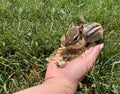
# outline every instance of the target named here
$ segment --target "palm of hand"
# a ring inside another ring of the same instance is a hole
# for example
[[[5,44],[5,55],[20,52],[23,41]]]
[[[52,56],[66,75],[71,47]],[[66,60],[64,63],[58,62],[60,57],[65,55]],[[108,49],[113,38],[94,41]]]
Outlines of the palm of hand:
[[[47,69],[46,75],[45,77],[45,81],[46,79],[55,78],[61,78],[69,81],[74,83],[78,83],[79,81],[83,81],[82,80],[86,74],[92,67],[96,59],[100,52],[103,47],[103,44],[99,44],[101,45],[96,45],[98,46],[88,48],[84,53],[77,58],[73,60],[63,68],[58,67],[55,63],[56,62],[50,61],[49,62]],[[59,58],[59,53],[57,54],[53,57],[57,57],[58,56]]]

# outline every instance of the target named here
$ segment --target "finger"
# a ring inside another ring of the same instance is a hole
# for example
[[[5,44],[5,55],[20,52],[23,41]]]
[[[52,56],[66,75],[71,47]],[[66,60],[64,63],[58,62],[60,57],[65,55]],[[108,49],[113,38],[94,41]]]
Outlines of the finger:
[[[87,64],[91,67],[92,67],[96,59],[103,48],[104,44],[100,44],[94,47],[93,48],[91,51],[92,52],[89,52],[85,59],[87,60],[85,61],[89,62]]]
[[[47,68],[47,70],[51,70],[57,66],[56,63],[51,61],[48,65]]]
[[[77,58],[71,61],[72,62],[67,65],[70,69],[70,70],[74,70],[72,71],[77,70],[77,71],[81,70],[80,74],[82,71],[83,75],[87,73],[92,67],[96,59],[100,52],[103,47],[103,44],[99,44],[101,45],[98,45],[94,47],[89,48],[88,51],[89,55],[88,53],[87,56],[84,58]],[[73,66],[75,67],[70,67]]]
[[[96,46],[92,48],[93,49],[89,51],[87,58],[92,59],[94,58],[95,60],[103,48],[104,44],[98,44],[100,45],[96,45]]]
[[[46,73],[45,78],[46,79],[50,78],[48,77],[52,77],[57,74],[56,73],[58,70],[58,68],[56,64],[54,63],[56,62],[52,62],[48,64]]]

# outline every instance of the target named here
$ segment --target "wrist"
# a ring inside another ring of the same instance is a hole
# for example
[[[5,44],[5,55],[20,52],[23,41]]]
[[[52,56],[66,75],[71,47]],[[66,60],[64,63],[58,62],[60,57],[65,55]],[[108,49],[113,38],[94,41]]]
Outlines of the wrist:
[[[65,79],[61,78],[48,78],[50,79],[45,79],[45,80],[43,84],[55,84],[53,85],[57,87],[54,87],[60,90],[61,90],[62,94],[66,93],[64,94],[68,93],[69,94],[74,94],[78,86],[78,84],[74,83],[71,82]]]

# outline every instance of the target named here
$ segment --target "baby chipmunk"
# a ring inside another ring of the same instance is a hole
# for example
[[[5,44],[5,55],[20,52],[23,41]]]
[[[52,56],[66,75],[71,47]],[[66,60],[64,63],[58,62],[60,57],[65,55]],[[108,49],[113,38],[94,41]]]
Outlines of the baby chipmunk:
[[[77,24],[76,26],[72,23],[69,27],[68,31],[62,36],[60,40],[61,42],[61,48],[60,48],[56,51],[57,52],[55,53],[60,52],[60,57],[55,58],[51,56],[47,59],[51,59],[55,61],[59,67],[63,67],[72,60],[76,58],[83,52],[82,49],[84,49],[86,45],[86,44],[91,43],[93,43],[101,39],[102,37],[103,39],[103,30],[104,32],[102,25],[96,22],[87,22],[82,15],[80,15],[80,19],[83,23],[83,24],[79,26]]]
[[[69,28],[66,34],[61,37],[61,46],[64,47],[74,49],[80,49],[86,45],[88,43],[94,43],[96,41],[101,40],[99,39],[103,38],[103,29],[102,25],[96,22],[87,22],[81,14],[80,16],[80,20],[85,24],[78,26],[74,26],[74,24],[72,23]]]

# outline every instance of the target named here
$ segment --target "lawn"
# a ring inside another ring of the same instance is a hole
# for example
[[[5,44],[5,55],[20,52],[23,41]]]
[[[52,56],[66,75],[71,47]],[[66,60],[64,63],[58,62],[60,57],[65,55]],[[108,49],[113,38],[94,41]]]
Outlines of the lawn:
[[[120,0],[0,0],[0,94],[11,94],[22,89],[37,85],[42,83],[45,74],[47,61],[44,59],[47,57],[56,49],[60,46],[60,38],[68,29],[69,25],[73,22],[78,26],[81,22],[77,14],[82,13],[88,21],[97,22],[101,23],[104,28],[104,37],[103,41],[105,45],[104,49],[97,60],[95,67],[91,71],[86,77],[82,83],[80,83],[76,94],[120,94]]]

